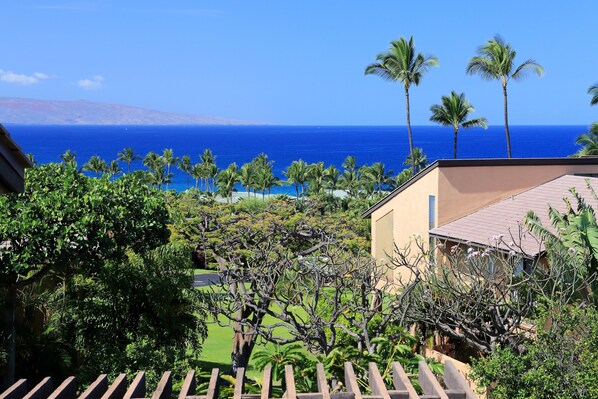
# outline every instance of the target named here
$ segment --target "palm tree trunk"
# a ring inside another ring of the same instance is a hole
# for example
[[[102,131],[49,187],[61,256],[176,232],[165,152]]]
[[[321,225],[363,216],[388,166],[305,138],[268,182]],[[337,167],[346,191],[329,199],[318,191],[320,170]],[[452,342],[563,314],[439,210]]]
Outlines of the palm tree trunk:
[[[409,92],[407,88],[405,89],[406,103],[406,109],[407,127],[408,131],[409,147],[409,154],[412,155],[413,153],[413,143],[411,127],[410,120],[410,105]],[[411,167],[412,173],[414,170],[414,166],[412,163]]]
[[[454,159],[457,159],[457,150],[458,140],[457,142],[458,134],[458,127],[455,127],[454,130]]]
[[[507,144],[508,158],[512,158],[511,148],[510,135],[508,121],[508,104],[507,91],[507,87],[506,83],[503,84],[504,106],[504,116],[505,124],[506,140]]]

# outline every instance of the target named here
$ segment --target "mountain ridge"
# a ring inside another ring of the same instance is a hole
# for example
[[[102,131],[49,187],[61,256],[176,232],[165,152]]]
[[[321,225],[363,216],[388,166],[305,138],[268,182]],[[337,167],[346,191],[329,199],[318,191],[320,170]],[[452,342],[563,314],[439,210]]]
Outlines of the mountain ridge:
[[[36,125],[259,125],[263,123],[230,119],[211,116],[184,114],[148,109],[134,106],[118,104],[96,102],[85,100],[44,100],[27,98],[7,97],[0,97],[0,123]]]

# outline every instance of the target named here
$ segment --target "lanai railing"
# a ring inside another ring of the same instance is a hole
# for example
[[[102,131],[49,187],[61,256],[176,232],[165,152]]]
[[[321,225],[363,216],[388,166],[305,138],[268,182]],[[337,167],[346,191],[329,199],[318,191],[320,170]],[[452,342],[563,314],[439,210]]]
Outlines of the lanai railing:
[[[424,394],[419,396],[399,362],[392,364],[393,389],[387,388],[375,363],[369,363],[368,381],[371,394],[362,394],[351,363],[344,363],[344,392],[331,392],[322,363],[317,365],[317,392],[297,392],[293,372],[292,366],[285,366],[285,375],[286,391],[282,397],[288,399],[478,399],[456,367],[449,360],[445,363],[444,386],[435,378],[425,362],[419,362],[418,382]],[[77,393],[76,377],[69,377],[55,388],[49,376],[30,389],[25,379],[20,380],[0,395],[0,399],[166,399],[177,397],[181,399],[218,399],[219,389],[219,369],[213,369],[206,393],[201,395],[196,392],[197,380],[194,369],[188,372],[179,393],[173,392],[171,371],[164,372],[156,389],[152,392],[147,392],[144,372],[138,372],[129,385],[126,374],[121,374],[110,384],[107,375],[101,375],[81,394]],[[272,389],[271,367],[266,367],[263,374],[263,384],[260,394],[248,394],[244,393],[245,383],[245,372],[243,368],[238,369],[232,399],[272,399]]]

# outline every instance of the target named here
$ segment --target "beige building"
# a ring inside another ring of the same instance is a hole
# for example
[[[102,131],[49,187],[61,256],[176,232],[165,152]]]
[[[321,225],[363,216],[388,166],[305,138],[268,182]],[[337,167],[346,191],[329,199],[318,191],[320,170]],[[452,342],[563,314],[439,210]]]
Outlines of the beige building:
[[[545,211],[550,203],[555,206],[561,205],[563,197],[568,194],[567,189],[574,186],[582,191],[586,184],[584,177],[598,176],[598,158],[547,158],[537,159],[438,160],[365,212],[362,216],[371,218],[372,239],[371,250],[373,256],[381,263],[393,254],[394,245],[401,249],[411,246],[413,250],[414,237],[419,237],[426,247],[436,238],[454,242],[467,242],[483,246],[492,245],[493,236],[519,234],[513,231],[528,210]],[[566,175],[567,179],[535,193],[531,190]],[[519,213],[512,212],[507,199],[512,201],[518,198]],[[538,250],[531,251],[533,244],[529,242],[530,256],[538,255]],[[550,197],[539,197],[549,192]],[[530,190],[531,194],[522,195]]]
[[[0,194],[14,192],[23,192],[24,188],[24,170],[32,165],[28,158],[24,155],[21,149],[11,138],[7,130],[0,124]]]

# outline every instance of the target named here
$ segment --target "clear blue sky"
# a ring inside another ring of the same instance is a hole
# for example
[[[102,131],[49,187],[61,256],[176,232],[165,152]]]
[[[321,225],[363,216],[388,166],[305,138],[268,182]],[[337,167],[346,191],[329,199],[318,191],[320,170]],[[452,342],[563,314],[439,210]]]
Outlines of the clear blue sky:
[[[590,107],[586,88],[598,81],[598,44],[595,19],[598,14],[598,1],[425,1],[246,1],[79,1],[23,0],[3,2],[1,15],[2,37],[0,44],[0,96],[71,100],[78,99],[125,104],[173,112],[207,115],[280,124],[339,125],[405,125],[405,107],[402,87],[362,73],[366,65],[375,59],[376,54],[387,49],[391,40],[414,35],[418,51],[437,56],[441,67],[432,69],[412,92],[412,124],[429,124],[429,107],[452,90],[463,91],[476,108],[475,116],[486,116],[491,125],[502,125],[502,95],[499,83],[464,74],[466,65],[479,46],[498,33],[516,49],[518,62],[532,57],[545,67],[545,75],[510,84],[510,124],[588,124],[598,119],[598,107]]]

